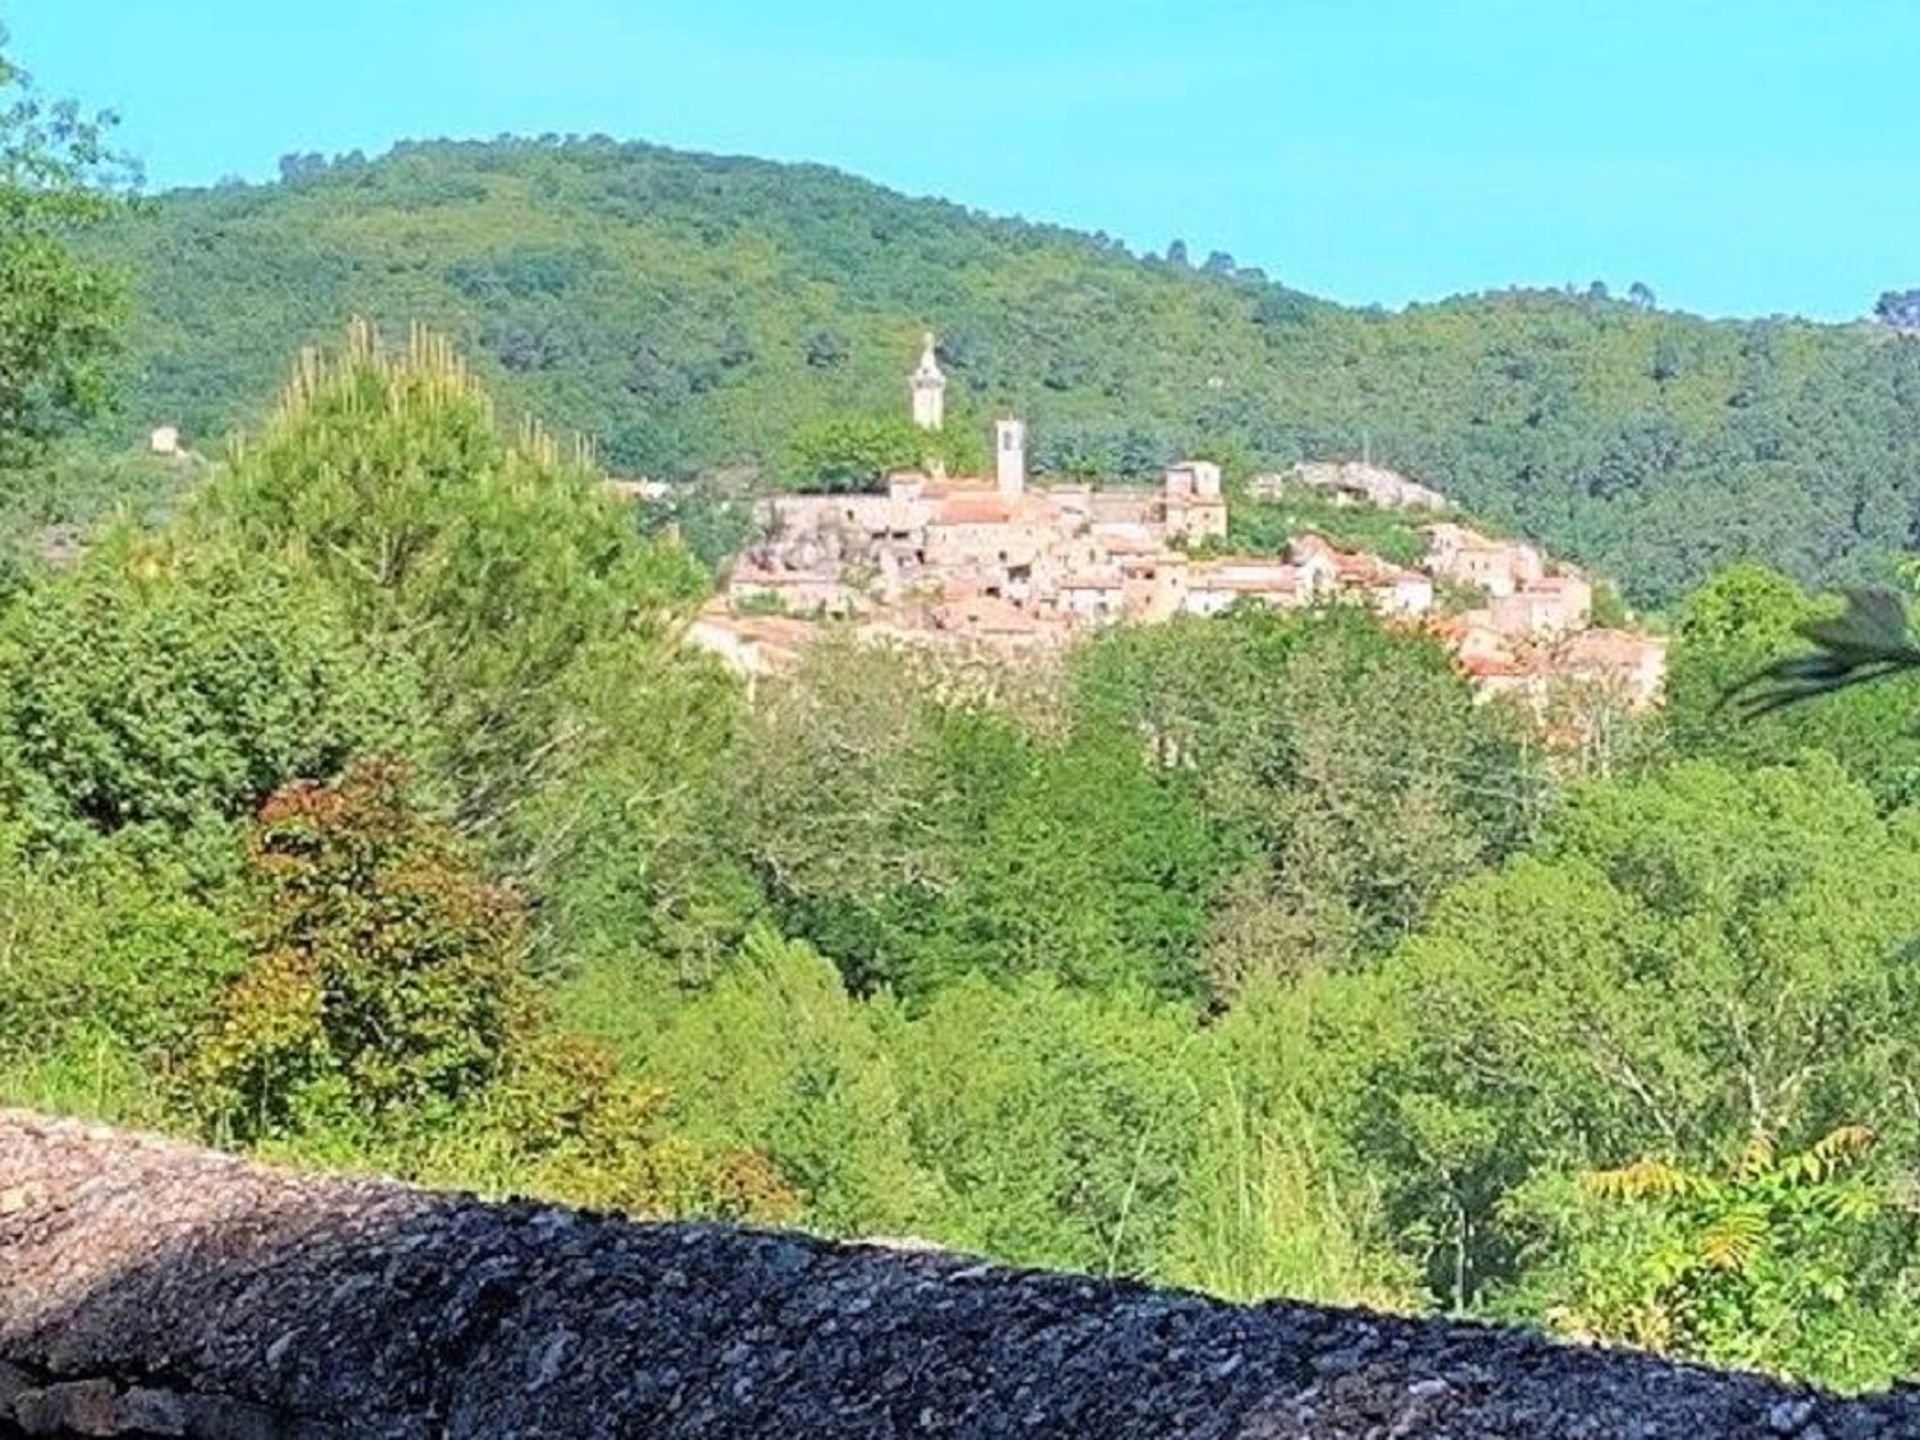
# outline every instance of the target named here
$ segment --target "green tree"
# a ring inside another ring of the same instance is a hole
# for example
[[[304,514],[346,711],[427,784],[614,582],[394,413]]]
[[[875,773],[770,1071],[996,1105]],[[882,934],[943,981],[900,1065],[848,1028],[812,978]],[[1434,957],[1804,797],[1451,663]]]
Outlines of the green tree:
[[[970,839],[955,884],[942,898],[935,930],[897,980],[906,993],[924,997],[969,971],[1005,977],[1044,972],[1074,987],[1103,991],[1137,988],[1169,998],[1198,995],[1203,987],[1198,961],[1209,903],[1221,873],[1220,846],[1182,776],[1149,769],[1132,735],[1087,729],[1059,745],[1033,745],[1025,772]]]
[[[719,1145],[764,1154],[780,1181],[798,1197],[808,1225],[835,1235],[900,1234],[926,1221],[932,1183],[914,1158],[893,1060],[882,1047],[868,1013],[848,996],[833,966],[801,943],[782,940],[765,929],[750,934],[736,963],[706,991],[666,1018],[656,1034],[636,1043],[636,1063],[677,1095],[689,1135]]]
[[[1505,1197],[1541,1168],[1608,1166],[1648,1150],[1710,1154],[1760,1132],[1802,1144],[1840,1122],[1860,1118],[1905,1145],[1914,1123],[1904,1096],[1884,1081],[1905,1069],[1917,1019],[1908,948],[1920,925],[1920,854],[1909,819],[1880,820],[1869,795],[1830,761],[1745,773],[1695,761],[1650,778],[1581,787],[1537,850],[1459,885],[1385,965],[1322,1002],[1334,1051],[1371,1057],[1342,1124],[1383,1180],[1395,1225],[1427,1263],[1435,1292],[1460,1306],[1513,1272],[1520,1235],[1505,1217]]]
[[[1017,727],[966,695],[943,696],[945,681],[937,664],[910,651],[831,638],[810,647],[792,677],[762,690],[740,736],[732,789],[737,842],[754,873],[762,878],[786,932],[807,939],[833,960],[857,992],[900,981],[927,935],[990,815],[1025,773],[1030,749]]]
[[[782,476],[789,489],[813,491],[869,491],[881,488],[889,472],[917,469],[932,460],[959,474],[976,471],[985,463],[981,442],[960,426],[931,432],[920,429],[906,416],[890,413],[830,416],[798,427],[788,445]]]
[[[250,554],[281,557],[310,569],[330,588],[366,645],[414,664],[439,705],[437,770],[458,778],[463,823],[499,826],[525,797],[564,775],[582,758],[590,735],[567,711],[574,667],[604,646],[639,637],[672,644],[675,620],[704,592],[698,565],[671,539],[645,541],[581,455],[569,457],[531,426],[512,444],[499,435],[491,403],[443,341],[418,330],[404,353],[389,353],[367,325],[355,325],[339,358],[304,360],[273,422],[196,496],[187,531]]]
[[[269,793],[292,780],[332,778],[353,755],[375,749],[400,754],[411,748],[424,714],[402,658],[382,667],[358,647],[347,620],[328,594],[271,557],[202,550],[122,530],[97,547],[77,569],[29,589],[0,619],[0,795],[43,839],[70,844],[130,827],[156,826],[178,834],[202,825],[246,818]]]
[[[1337,606],[1303,615],[1278,616],[1262,610],[1120,631],[1092,642],[1074,656],[1071,681],[1077,713],[1142,736],[1162,765],[1184,775],[1239,857],[1236,880],[1224,892],[1233,910],[1216,918],[1208,968],[1217,992],[1229,996],[1257,971],[1348,964],[1404,936],[1442,888],[1520,843],[1536,824],[1547,798],[1522,730],[1501,712],[1480,706],[1441,647],[1426,637],[1396,633],[1356,607]]]
[[[917,1155],[942,1178],[945,1196],[937,1232],[947,1242],[1018,1263],[1057,1266],[1104,1274],[1150,1275],[1163,1263],[1197,1139],[1199,1102],[1183,1063],[1198,1035],[1189,1010],[1135,996],[1078,994],[1045,977],[1029,977],[1006,989],[972,976],[939,992],[923,1017],[896,1027],[892,1037]]]
[[[793,1221],[799,1200],[761,1153],[742,1145],[701,1144],[668,1091],[624,1069],[608,1046],[556,1025],[549,998],[528,968],[527,904],[513,892],[486,879],[457,837],[409,794],[404,771],[370,761],[328,786],[303,781],[277,792],[262,809],[250,847],[253,899],[245,927],[246,959],[209,1000],[182,1044],[177,1089],[182,1107],[205,1131],[305,1162],[369,1164],[424,1180],[546,1194],[564,1201],[655,1214],[700,1214],[763,1221]]]
[[[98,411],[106,395],[106,364],[121,316],[121,285],[111,269],[79,251],[79,237],[109,220],[121,206],[130,174],[105,146],[111,115],[88,116],[70,102],[48,102],[34,91],[18,68],[0,54],[0,464],[18,464],[61,427]]]
[[[500,1195],[543,1195],[563,1203],[650,1216],[696,1216],[768,1224],[793,1224],[800,1218],[800,1197],[785,1186],[765,1156],[748,1149],[707,1147],[689,1135],[680,1106],[668,1090],[625,1069],[607,1046],[562,1030],[539,1027],[510,1049],[501,1073],[455,1115],[407,1134],[356,1137],[350,1157],[432,1184],[477,1187]],[[312,1158],[310,1136],[294,1153]]]
[[[1805,627],[1837,616],[1840,603],[1809,594],[1785,575],[1751,564],[1730,567],[1684,598],[1676,609],[1665,715],[1671,747],[1677,752],[1748,764],[1781,763],[1810,748],[1833,754],[1890,809],[1920,801],[1920,739],[1909,719],[1920,707],[1920,679],[1908,676],[1830,696],[1818,705],[1781,707],[1740,722],[1738,708],[1727,706],[1728,697],[1768,668],[1806,653]]]
[[[568,690],[568,711],[588,751],[565,781],[526,797],[515,826],[531,838],[525,871],[538,882],[539,914],[535,938],[540,968],[562,982],[562,1002],[575,1023],[618,1044],[633,1024],[645,1025],[676,994],[701,988],[722,971],[767,907],[757,878],[744,856],[729,797],[749,716],[744,689],[704,653],[632,636],[580,665]]]
[[[1196,994],[1198,946],[1222,862],[1216,837],[1183,776],[1150,766],[1126,730],[1090,725],[1060,736],[990,692],[1000,673],[960,673],[926,657],[851,642],[818,646],[788,684],[768,688],[744,732],[737,781],[743,841],[787,929],[819,946],[862,992],[886,985],[916,1004],[972,970],[1003,977],[1040,971],[1091,989],[1139,985],[1166,996]]]

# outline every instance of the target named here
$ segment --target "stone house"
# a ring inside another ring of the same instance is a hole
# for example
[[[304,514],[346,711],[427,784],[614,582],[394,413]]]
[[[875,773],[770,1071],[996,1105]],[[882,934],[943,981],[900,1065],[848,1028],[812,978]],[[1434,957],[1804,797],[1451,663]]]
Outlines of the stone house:
[[[1311,583],[1298,566],[1278,559],[1232,559],[1198,563],[1191,567],[1183,609],[1189,614],[1217,616],[1241,601],[1261,603],[1279,609],[1301,608],[1311,603],[1314,597]]]
[[[1573,634],[1563,643],[1556,656],[1560,668],[1574,677],[1614,686],[1632,704],[1640,708],[1658,702],[1664,685],[1668,644],[1666,637],[1614,629],[1589,629]]]
[[[1310,595],[1342,595],[1365,601],[1386,614],[1421,615],[1432,609],[1434,594],[1431,578],[1421,572],[1398,566],[1376,556],[1340,550],[1317,533],[1307,532],[1290,543],[1288,556],[1306,580]]]
[[[1165,474],[1164,505],[1166,533],[1170,538],[1191,541],[1224,540],[1227,534],[1227,507],[1223,496],[1220,466],[1210,461],[1187,461],[1170,467]]]
[[[1425,567],[1429,575],[1455,584],[1484,591],[1491,598],[1502,598],[1545,577],[1545,558],[1537,548],[1524,542],[1494,540],[1453,522],[1441,522],[1427,527],[1428,545]]]
[[[847,616],[866,608],[869,598],[851,584],[846,569],[838,564],[789,569],[777,565],[763,566],[748,561],[737,564],[728,577],[728,601],[736,605],[770,604],[786,615]]]
[[[1570,573],[1542,578],[1508,594],[1491,598],[1487,607],[1495,627],[1505,634],[1547,637],[1583,629],[1590,623],[1592,608],[1592,586],[1584,577]]]
[[[805,646],[817,635],[817,628],[807,622],[780,616],[745,616],[728,613],[723,603],[706,607],[689,625],[685,637],[688,643],[717,657],[722,664],[746,680],[750,694],[760,679],[792,668]]]
[[[1062,576],[1057,582],[1054,592],[1056,611],[1064,617],[1095,624],[1104,624],[1125,618],[1127,587],[1119,567],[1115,565],[1077,570]]]
[[[1393,565],[1373,591],[1376,601],[1386,613],[1407,616],[1423,615],[1430,612],[1436,599],[1432,579],[1421,572]]]

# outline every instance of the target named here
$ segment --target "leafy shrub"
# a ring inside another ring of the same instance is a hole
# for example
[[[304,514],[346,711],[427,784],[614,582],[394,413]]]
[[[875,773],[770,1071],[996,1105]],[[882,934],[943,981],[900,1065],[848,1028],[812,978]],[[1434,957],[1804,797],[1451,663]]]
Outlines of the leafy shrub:
[[[528,1015],[524,902],[478,877],[448,829],[410,804],[403,771],[387,763],[362,763],[333,785],[301,781],[278,792],[263,806],[251,843],[250,862],[261,892],[251,931],[252,961],[225,992],[191,1059],[192,1104],[211,1124],[243,1141],[330,1123],[357,1124],[375,1132],[393,1124],[420,1124],[470,1098],[500,1074]]]
[[[247,816],[267,794],[292,780],[330,778],[356,753],[375,749],[403,753],[415,743],[419,712],[405,666],[375,667],[326,593],[268,558],[195,550],[121,531],[75,571],[31,588],[0,619],[0,795],[45,838],[70,842],[135,826],[158,826],[177,834],[206,822]]]
[[[876,1036],[866,1012],[848,997],[833,966],[806,947],[761,930],[750,936],[736,965],[669,1019],[645,1053],[643,1068],[675,1094],[689,1134],[720,1147],[763,1153],[784,1185],[801,1198],[808,1223],[831,1234],[897,1234],[922,1222],[927,1210],[928,1178],[914,1162],[893,1063]]]
[[[937,1234],[955,1244],[1019,1263],[1063,1267],[1104,1274],[1149,1275],[1163,1262],[1199,1134],[1199,1101],[1184,1064],[1196,1036],[1190,1011],[1136,997],[1080,995],[1044,977],[1030,977],[1005,990],[978,976],[961,979],[934,997],[924,1015],[891,1031],[917,1155],[941,1177],[944,1197]]]

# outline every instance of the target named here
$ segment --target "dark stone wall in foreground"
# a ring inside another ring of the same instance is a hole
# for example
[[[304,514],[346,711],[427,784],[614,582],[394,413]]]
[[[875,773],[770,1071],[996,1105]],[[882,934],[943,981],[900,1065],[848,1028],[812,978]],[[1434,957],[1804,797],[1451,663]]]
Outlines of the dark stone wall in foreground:
[[[1741,1376],[1663,1364],[1647,1357],[1558,1346],[1513,1332],[1287,1304],[1242,1308],[1136,1286],[1009,1270],[953,1255],[831,1245],[789,1235],[696,1225],[642,1224],[536,1204],[498,1204],[371,1181],[289,1174],[155,1139],[0,1111],[0,1434],[223,1437],[826,1437],[830,1436],[1338,1437],[1420,1440],[1750,1436],[1837,1440],[1920,1435],[1920,1391],[1849,1402]]]

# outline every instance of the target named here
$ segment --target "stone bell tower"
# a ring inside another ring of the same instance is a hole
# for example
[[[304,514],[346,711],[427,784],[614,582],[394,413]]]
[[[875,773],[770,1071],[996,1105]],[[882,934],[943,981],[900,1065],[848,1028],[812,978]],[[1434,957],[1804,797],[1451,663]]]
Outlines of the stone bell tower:
[[[937,363],[934,335],[929,331],[925,337],[922,356],[909,381],[913,422],[925,431],[937,431],[942,428],[944,417],[944,394],[946,380]]]
[[[995,442],[997,490],[1002,497],[1012,499],[1023,495],[1026,479],[1025,424],[1017,419],[1008,418],[997,421]]]

